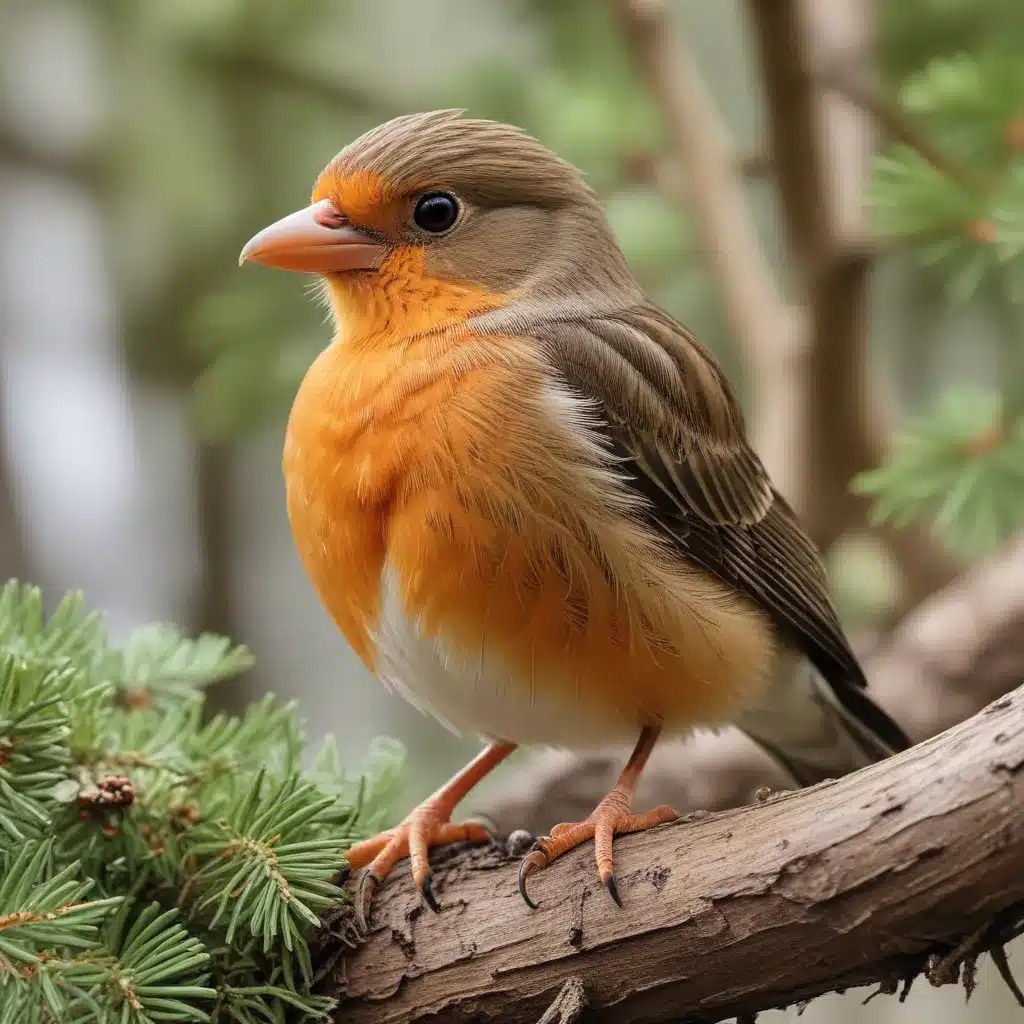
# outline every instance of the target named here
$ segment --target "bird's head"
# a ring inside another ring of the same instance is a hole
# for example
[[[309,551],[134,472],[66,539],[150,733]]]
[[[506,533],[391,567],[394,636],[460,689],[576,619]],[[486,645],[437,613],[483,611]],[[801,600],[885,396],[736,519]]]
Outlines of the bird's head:
[[[249,241],[239,257],[274,267],[323,275],[336,317],[346,320],[392,315],[396,307],[425,327],[466,318],[501,307],[565,308],[593,296],[606,305],[610,296],[636,290],[599,203],[576,169],[517,128],[493,122],[461,118],[461,111],[448,110],[400,117],[375,128],[343,149],[318,177],[309,206],[270,225]]]

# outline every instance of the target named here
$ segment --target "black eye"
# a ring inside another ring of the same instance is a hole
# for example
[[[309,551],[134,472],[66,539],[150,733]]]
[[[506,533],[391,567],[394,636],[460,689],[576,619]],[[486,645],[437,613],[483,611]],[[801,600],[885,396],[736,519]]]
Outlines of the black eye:
[[[417,202],[414,210],[413,217],[415,224],[423,230],[433,233],[443,232],[452,227],[458,218],[459,208],[455,197],[446,192],[434,191],[425,193]]]

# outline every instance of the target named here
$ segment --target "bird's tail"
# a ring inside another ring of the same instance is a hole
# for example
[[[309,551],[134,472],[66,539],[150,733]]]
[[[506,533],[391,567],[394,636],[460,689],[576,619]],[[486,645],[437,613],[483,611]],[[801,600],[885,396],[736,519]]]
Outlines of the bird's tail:
[[[864,690],[850,683],[839,696],[806,659],[793,655],[780,658],[772,681],[757,704],[747,709],[734,724],[780,762],[800,786],[812,785],[827,778],[837,778],[883,759],[910,745],[901,729],[871,699]]]

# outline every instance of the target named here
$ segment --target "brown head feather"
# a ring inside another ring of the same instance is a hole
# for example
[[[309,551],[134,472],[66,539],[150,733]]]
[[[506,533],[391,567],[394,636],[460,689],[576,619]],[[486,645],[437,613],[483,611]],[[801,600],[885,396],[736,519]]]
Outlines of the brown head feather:
[[[386,244],[424,249],[426,271],[430,277],[477,284],[506,297],[505,312],[520,324],[554,309],[564,314],[566,308],[619,308],[636,302],[639,294],[599,202],[579,171],[516,126],[462,117],[458,109],[400,116],[364,134],[341,151],[320,176],[313,199],[331,197],[356,227],[365,228]],[[457,197],[463,212],[453,229],[433,236],[413,225],[414,202],[427,190],[446,190]],[[343,290],[349,286],[340,280],[333,287]]]
[[[462,118],[462,110],[452,109],[400,116],[369,131],[340,151],[327,170],[342,177],[360,171],[381,175],[396,193],[409,193],[431,188],[448,188],[478,206],[526,205],[552,207],[597,201],[579,171],[519,128],[491,121]]]

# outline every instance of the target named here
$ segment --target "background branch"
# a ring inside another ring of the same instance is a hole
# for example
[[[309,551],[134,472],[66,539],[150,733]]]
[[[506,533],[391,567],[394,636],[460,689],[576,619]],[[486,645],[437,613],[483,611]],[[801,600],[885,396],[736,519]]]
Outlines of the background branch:
[[[531,913],[516,896],[515,868],[499,853],[462,852],[439,869],[440,916],[424,913],[407,871],[398,871],[376,896],[374,926],[364,945],[345,957],[332,979],[346,994],[337,1016],[343,1021],[535,1022],[572,977],[583,985],[591,1019],[599,1022],[718,1021],[800,1001],[828,991],[876,982],[889,991],[925,970],[934,984],[959,980],[961,962],[972,962],[984,947],[999,946],[1016,932],[1024,911],[1024,690],[998,700],[983,713],[901,755],[840,780],[755,805],[617,840],[617,866],[625,909],[616,911],[594,875],[592,847],[585,845],[535,877],[540,910]]]
[[[807,472],[813,486],[802,509],[808,528],[823,550],[864,516],[862,506],[849,494],[849,479],[878,461],[880,449],[873,426],[878,420],[877,411],[868,409],[867,292],[872,260],[863,235],[862,198],[868,175],[872,141],[872,123],[858,111],[836,106],[820,92],[813,73],[815,61],[829,59],[851,60],[864,51],[870,29],[870,12],[863,0],[820,0],[815,6],[798,0],[747,0],[765,96],[769,141],[778,184],[780,213],[787,232],[799,292],[804,298],[809,316],[804,385],[806,410],[804,429]]]
[[[4,125],[0,124],[0,164],[18,171],[60,178],[98,193],[108,191],[111,185],[111,171],[104,159],[95,149],[66,151],[35,143]]]
[[[883,461],[889,431],[878,382],[872,378],[869,360],[869,287],[874,258],[863,206],[874,140],[873,110],[853,105],[824,87],[819,69],[842,68],[854,75],[871,53],[872,11],[868,0],[746,0],[765,91],[771,152],[779,188],[780,210],[787,229],[801,293],[805,296],[809,323],[806,356],[806,460],[808,477],[815,484],[802,511],[811,533],[824,551],[846,531],[863,526],[866,509],[864,499],[850,492],[850,479]],[[902,608],[907,609],[954,577],[958,568],[919,525],[905,532],[878,531],[903,576]]]
[[[821,68],[820,77],[822,82],[855,106],[870,114],[875,121],[892,139],[902,142],[943,173],[971,191],[980,185],[968,169],[955,161],[931,140],[928,134],[906,117],[901,110],[860,78],[855,70],[838,63]]]
[[[196,45],[188,54],[197,65],[236,85],[294,93],[303,97],[351,112],[368,113],[378,109],[380,105],[372,94],[358,85],[352,84],[312,72],[300,65],[285,62],[265,52],[254,49],[220,47],[209,45]]]
[[[863,527],[867,503],[848,488],[852,476],[883,461],[888,428],[868,362],[868,290],[873,254],[864,222],[863,195],[870,167],[873,131],[870,116],[825,88],[816,69],[835,63],[856,67],[870,49],[870,6],[863,0],[747,0],[766,97],[771,166],[779,187],[780,209],[792,249],[798,305],[787,302],[761,250],[744,192],[743,175],[721,118],[684,43],[675,38],[661,0],[613,0],[627,45],[661,112],[680,174],[662,168],[657,178],[667,195],[687,210],[708,259],[730,326],[739,343],[752,396],[752,439],[778,486],[800,513],[823,551],[849,529]],[[901,532],[877,531],[903,575],[900,611],[910,607],[954,577],[958,567],[918,525]]]
[[[804,392],[799,372],[804,331],[801,314],[783,300],[759,243],[748,208],[734,148],[688,50],[673,38],[664,5],[658,0],[615,0],[614,7],[633,57],[662,113],[684,187],[667,188],[669,196],[683,205],[692,220],[719,291],[727,319],[741,349],[753,406],[751,432],[757,449],[780,489],[798,508],[804,504],[803,462],[792,454],[798,442],[799,412]]]

